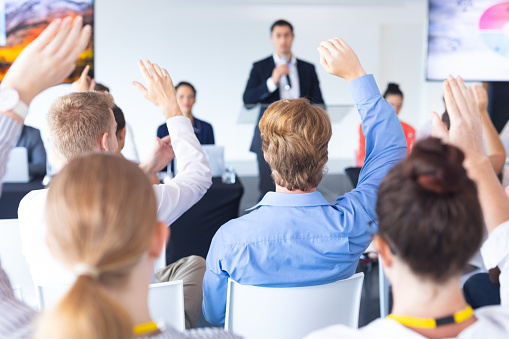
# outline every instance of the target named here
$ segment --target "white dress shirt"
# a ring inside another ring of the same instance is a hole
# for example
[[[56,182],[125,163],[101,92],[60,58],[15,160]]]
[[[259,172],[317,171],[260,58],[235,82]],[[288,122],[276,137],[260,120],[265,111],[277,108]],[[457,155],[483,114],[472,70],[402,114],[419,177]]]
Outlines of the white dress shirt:
[[[193,127],[187,117],[180,116],[168,119],[167,123],[175,156],[179,158],[178,166],[178,173],[169,183],[153,186],[158,205],[158,218],[169,225],[197,202],[204,195],[211,184],[211,174],[208,162],[194,133]],[[30,192],[22,200],[19,205],[18,214],[22,245],[22,249],[29,265],[33,280],[36,285],[47,284],[65,284],[72,283],[75,279],[75,275],[55,259],[54,259],[46,245],[45,238],[47,229],[44,217],[44,213],[48,190],[44,189]]]
[[[288,84],[286,76],[282,76],[277,86],[272,78],[273,77],[268,78],[266,83],[269,91],[271,93],[278,89],[280,94],[280,99],[291,99],[300,98],[300,87],[298,71],[297,66],[297,61],[296,57],[292,55],[292,59],[288,63],[291,87],[288,90],[286,87]],[[277,56],[276,52],[273,55],[274,62],[276,66],[282,65],[288,62]]]
[[[480,308],[475,311],[476,322],[461,332],[456,338],[462,339],[493,338],[509,338],[509,221],[506,221],[494,230],[483,245],[481,251],[486,267],[491,268],[498,266],[501,272],[499,279],[500,283],[501,306],[489,306]],[[336,325],[312,333],[304,339],[326,339],[339,338],[366,339],[370,338],[405,339],[424,339],[424,337],[399,323],[387,318],[374,320],[368,325],[358,330],[355,330],[342,325]]]

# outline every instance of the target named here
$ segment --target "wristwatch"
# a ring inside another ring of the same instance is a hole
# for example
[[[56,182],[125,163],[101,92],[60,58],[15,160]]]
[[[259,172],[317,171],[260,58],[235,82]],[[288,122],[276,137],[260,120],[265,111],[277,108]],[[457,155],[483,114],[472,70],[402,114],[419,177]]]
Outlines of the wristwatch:
[[[17,90],[13,88],[4,88],[0,90],[0,111],[5,111],[3,112],[12,111],[23,119],[25,119],[28,113],[28,106],[24,102],[20,100],[19,94]]]

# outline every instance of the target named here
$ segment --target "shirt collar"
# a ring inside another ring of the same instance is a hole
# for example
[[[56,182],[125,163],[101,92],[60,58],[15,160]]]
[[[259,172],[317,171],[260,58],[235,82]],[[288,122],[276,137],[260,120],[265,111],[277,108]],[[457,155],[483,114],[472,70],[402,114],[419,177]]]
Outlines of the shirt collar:
[[[304,193],[300,194],[290,193],[268,192],[258,204],[246,210],[249,211],[253,210],[261,206],[274,206],[297,207],[324,206],[331,204],[324,198],[320,192],[316,191],[311,193]]]
[[[285,63],[282,59],[282,58],[279,57],[275,51],[273,54],[273,56],[274,62],[276,66],[281,65]],[[291,67],[296,65],[297,64],[297,60],[294,54],[292,52],[292,58],[289,63],[290,68]]]

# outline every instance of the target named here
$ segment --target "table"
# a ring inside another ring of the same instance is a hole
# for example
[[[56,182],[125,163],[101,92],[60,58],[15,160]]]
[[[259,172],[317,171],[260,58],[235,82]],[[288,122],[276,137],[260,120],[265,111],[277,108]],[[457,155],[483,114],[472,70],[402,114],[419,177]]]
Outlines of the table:
[[[36,190],[43,189],[44,187],[40,179],[39,179],[26,183],[4,183],[2,189],[0,200],[0,219],[18,219],[17,213],[19,204],[23,197],[31,191]]]
[[[206,257],[212,238],[221,225],[234,218],[239,217],[239,210],[240,200],[243,194],[244,190],[243,186],[238,177],[234,184],[223,184],[220,177],[212,179],[213,183],[202,199],[187,211],[171,225],[171,233],[169,242],[167,246],[166,253],[167,264],[172,263],[184,257],[191,255],[198,255],[204,258]]]

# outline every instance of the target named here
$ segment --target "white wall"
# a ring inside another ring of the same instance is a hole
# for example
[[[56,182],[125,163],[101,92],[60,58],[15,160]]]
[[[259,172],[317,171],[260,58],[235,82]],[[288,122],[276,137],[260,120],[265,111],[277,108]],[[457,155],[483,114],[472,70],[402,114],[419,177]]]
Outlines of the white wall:
[[[269,39],[269,29],[272,22],[280,18],[287,18],[295,27],[294,53],[301,58],[315,63],[326,105],[353,103],[344,81],[330,76],[320,68],[316,48],[321,40],[340,35],[355,49],[368,73],[374,73],[382,90],[388,81],[400,82],[406,97],[402,118],[417,127],[425,121],[431,109],[442,110],[440,84],[427,84],[424,79],[424,65],[426,46],[427,4],[426,0],[376,1],[363,0],[351,1],[301,1],[297,4],[283,1],[274,4],[266,1],[213,1],[199,0],[187,1],[149,0],[143,2],[130,0],[110,0],[96,2],[96,80],[109,86],[118,104],[125,112],[127,121],[133,128],[138,150],[143,159],[154,143],[156,127],[164,121],[161,113],[144,99],[130,83],[134,80],[142,80],[136,64],[137,59],[149,59],[168,69],[174,81],[187,80],[194,84],[198,91],[194,114],[213,124],[217,143],[226,146],[226,162],[234,165],[241,174],[256,174],[255,156],[248,151],[254,124],[237,124],[242,104],[242,95],[252,63],[269,55],[273,51]],[[353,112],[335,126],[330,148],[330,172],[340,172],[345,162],[353,161],[353,153],[358,144],[357,128],[359,120]],[[43,126],[42,113],[50,100],[39,99],[40,106],[33,108],[39,112],[31,116],[26,123],[38,126]]]

